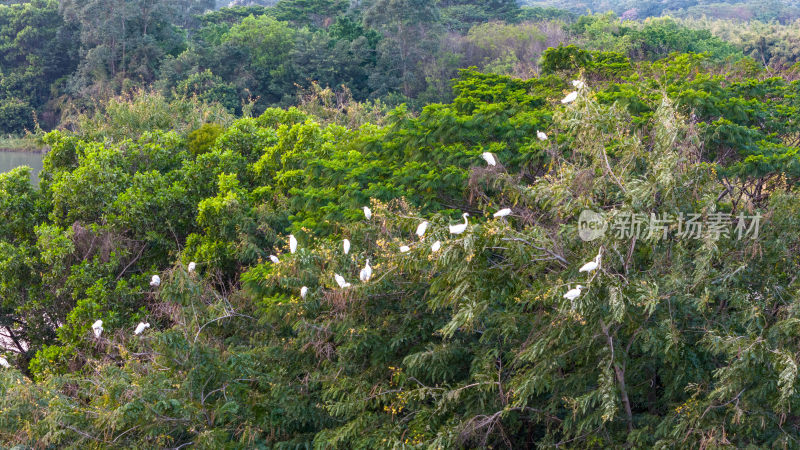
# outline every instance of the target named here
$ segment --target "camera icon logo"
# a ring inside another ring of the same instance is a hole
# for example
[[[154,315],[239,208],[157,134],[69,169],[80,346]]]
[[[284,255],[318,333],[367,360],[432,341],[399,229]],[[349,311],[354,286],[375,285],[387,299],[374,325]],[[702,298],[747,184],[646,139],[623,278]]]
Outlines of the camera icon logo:
[[[578,231],[580,238],[584,241],[592,241],[603,236],[607,230],[608,226],[607,222],[601,214],[591,210],[584,209],[579,216]]]

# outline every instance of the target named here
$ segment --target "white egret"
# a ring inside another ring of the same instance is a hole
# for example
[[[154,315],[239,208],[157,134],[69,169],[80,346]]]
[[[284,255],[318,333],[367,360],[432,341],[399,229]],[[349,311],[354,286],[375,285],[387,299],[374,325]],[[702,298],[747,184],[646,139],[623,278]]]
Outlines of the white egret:
[[[537,138],[541,141],[546,141],[548,138],[547,134],[538,130],[537,129],[536,135],[537,133]]]
[[[293,255],[296,252],[298,243],[296,238],[292,235],[289,235],[289,241],[290,251]]]
[[[429,225],[429,221],[423,221],[423,222],[419,224],[416,230],[416,233],[419,238],[422,238],[423,236],[426,232]]]
[[[449,226],[449,230],[451,234],[459,234],[463,233],[466,229],[468,225],[468,221],[467,218],[469,215],[468,213],[464,213],[462,216],[464,220],[464,224],[455,225],[451,225]]]
[[[161,280],[159,276],[160,275],[153,275],[151,279],[150,286],[155,287],[159,286],[161,284]]]
[[[300,292],[301,298],[305,299],[307,295],[308,291],[308,287],[304,286],[302,286]]]
[[[187,269],[190,273],[195,271],[196,269],[196,263],[194,262],[190,262]]]
[[[410,247],[404,245],[400,247],[399,251],[402,253],[406,253],[410,251]]]
[[[269,255],[269,260],[270,258],[271,262],[276,264],[280,261],[278,257],[274,255]]]
[[[585,87],[585,83],[583,81],[579,80],[572,80],[571,84],[577,89],[581,89]]]
[[[96,338],[100,337],[104,329],[103,328],[103,321],[101,320],[97,320],[97,321],[93,323],[91,327]]]
[[[570,103],[577,99],[578,93],[577,91],[573,91],[568,94],[565,98],[561,100],[561,103],[564,104]]]
[[[348,239],[344,239],[343,242],[343,250],[345,255],[347,255],[349,253],[351,245],[350,241]]]
[[[150,327],[150,323],[146,323],[140,322],[137,326],[134,331],[134,335],[139,335],[143,333],[146,329]]]
[[[577,285],[576,287],[570,290],[566,293],[564,294],[563,298],[573,301],[575,299],[581,294],[581,290],[585,287],[581,285]]]
[[[439,241],[437,241],[433,243],[431,247],[431,251],[434,252],[434,253],[439,251],[441,247],[441,242]]]
[[[372,213],[370,208],[366,206],[364,206],[363,209],[364,215],[367,220],[370,220],[372,216]]]
[[[368,260],[367,258],[365,267],[360,271],[360,280],[363,282],[367,282],[370,280],[372,273],[372,269],[370,265],[369,264],[369,258]]]
[[[582,266],[579,270],[579,272],[585,272],[590,273],[598,268],[600,264],[601,260],[601,251],[599,251],[597,255],[593,261],[588,262]]]
[[[495,218],[500,218],[505,217],[511,214],[512,210],[509,208],[505,208],[496,212],[493,216]]]
[[[351,284],[345,281],[345,280],[342,276],[338,274],[334,274],[334,277],[336,282],[339,286],[341,288],[346,288],[351,286]]]
[[[489,166],[496,166],[496,160],[493,154],[489,152],[485,152],[480,156],[486,161]]]
[[[0,366],[7,369],[11,368],[10,364],[8,362],[5,357],[0,356]]]

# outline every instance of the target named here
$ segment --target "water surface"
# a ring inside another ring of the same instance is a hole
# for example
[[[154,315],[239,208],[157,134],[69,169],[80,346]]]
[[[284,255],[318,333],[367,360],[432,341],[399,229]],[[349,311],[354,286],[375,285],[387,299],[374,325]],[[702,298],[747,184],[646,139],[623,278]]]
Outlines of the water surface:
[[[44,153],[34,152],[8,151],[0,151],[0,173],[6,172],[20,166],[28,166],[32,168],[31,175],[32,182],[36,185],[38,185],[39,179],[39,173],[43,167],[43,161]]]

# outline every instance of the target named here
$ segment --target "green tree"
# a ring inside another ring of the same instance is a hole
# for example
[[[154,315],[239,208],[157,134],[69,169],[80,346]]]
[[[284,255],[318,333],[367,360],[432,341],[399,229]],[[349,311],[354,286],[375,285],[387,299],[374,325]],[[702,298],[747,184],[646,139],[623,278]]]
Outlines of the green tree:
[[[263,100],[270,104],[281,102],[286,98],[291,98],[293,90],[293,67],[291,63],[290,55],[295,45],[297,34],[302,32],[291,27],[284,22],[280,22],[268,16],[250,16],[231,28],[223,37],[223,43],[233,51],[239,54],[241,61],[237,69],[246,81],[245,87],[264,96]]]
[[[26,129],[33,129],[31,110],[37,111],[40,120],[44,126],[54,126],[58,120],[59,111],[57,107],[47,104],[63,92],[62,79],[74,71],[78,63],[77,29],[63,21],[56,1],[36,0],[31,2],[9,5],[0,5],[0,73],[0,105],[5,111],[1,122],[4,133],[19,133]]]
[[[72,92],[77,95],[88,94],[105,94],[109,87],[113,93],[123,88],[123,81],[129,79],[135,82],[146,83],[155,80],[162,58],[166,55],[177,55],[184,47],[184,37],[172,24],[169,17],[170,9],[167,2],[160,0],[137,0],[132,2],[116,0],[67,0],[61,6],[66,22],[80,26],[81,63],[71,82]]]
[[[434,3],[420,0],[376,0],[365,13],[365,23],[381,32],[383,36],[378,48],[380,72],[373,76],[372,84],[377,92],[383,93],[397,88],[404,96],[411,96],[422,89],[424,81],[419,72],[425,59],[429,57],[435,47],[438,37],[439,10]]]
[[[227,83],[220,77],[215,75],[208,69],[204,71],[190,76],[186,79],[180,82],[176,88],[176,92],[178,96],[186,97],[195,96],[201,101],[208,104],[217,103],[225,107],[229,112],[233,113],[241,109],[237,90],[233,84]]]
[[[31,106],[25,101],[15,98],[0,100],[0,132],[7,134],[18,134],[33,130],[35,126],[34,117],[35,112]]]

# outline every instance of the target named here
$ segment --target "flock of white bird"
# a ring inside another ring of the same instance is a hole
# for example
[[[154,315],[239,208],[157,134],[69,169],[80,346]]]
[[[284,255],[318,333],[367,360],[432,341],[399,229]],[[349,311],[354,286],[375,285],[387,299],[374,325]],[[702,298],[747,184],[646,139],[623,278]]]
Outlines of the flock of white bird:
[[[572,84],[577,90],[569,93],[561,101],[564,105],[576,100],[578,96],[578,91],[585,87],[585,83],[580,80],[573,80]],[[464,213],[462,217],[465,222],[449,226],[449,232],[454,235],[458,235],[464,233],[468,227],[468,213]],[[586,263],[578,271],[590,273],[594,271],[600,266],[601,252],[599,252],[594,260]],[[367,258],[365,267],[359,272],[359,280],[364,283],[368,282],[372,276],[373,270]],[[574,288],[569,290],[562,297],[571,301],[576,299],[581,293],[585,286],[579,284]],[[497,158],[490,152],[485,152],[480,155],[489,167],[497,166]],[[334,279],[337,285],[343,289],[353,286],[344,277],[335,272]],[[430,226],[428,221],[423,221],[418,226],[415,233],[421,240]],[[512,214],[512,208],[503,208],[493,214],[493,218],[502,218]],[[298,244],[294,235],[289,235],[290,252],[295,254]],[[351,244],[348,239],[343,239],[343,250],[345,255],[349,254]],[[366,220],[372,220],[372,211],[368,206],[364,206],[363,210]],[[437,240],[431,246],[431,251],[436,254],[441,248],[441,242]],[[536,136],[540,141],[548,140],[547,134],[537,129]],[[300,290],[301,298],[305,299],[309,290],[307,286],[302,286]],[[399,253],[407,253],[412,249],[407,245],[403,245],[399,247]],[[280,263],[278,256],[270,255],[272,263]]]
[[[464,224],[449,225],[449,232],[454,235],[458,235],[464,233],[468,227],[468,213],[464,213],[462,216]],[[366,283],[372,278],[373,270],[367,258],[365,266],[359,273],[359,279],[362,283]],[[422,221],[417,227],[415,233],[418,238],[422,240],[430,225],[429,221]],[[334,279],[337,285],[343,289],[353,286],[341,275],[334,272]],[[484,152],[481,156],[486,161],[489,166],[496,166],[497,161],[494,155],[489,152]],[[295,235],[288,235],[290,250],[292,254],[296,252],[298,244]],[[512,213],[511,208],[503,208],[495,213],[492,217],[499,218],[506,217]],[[352,244],[346,237],[343,241],[343,254],[348,255]],[[363,206],[363,212],[366,220],[371,220],[372,216],[372,210],[367,206]],[[438,240],[431,245],[430,250],[434,253],[438,252],[441,248],[442,242]],[[300,290],[301,298],[305,299],[309,290],[307,286],[302,286]],[[411,247],[407,245],[403,245],[399,247],[399,253],[405,253],[410,252]],[[276,256],[270,254],[270,260],[274,263],[279,263],[280,259]],[[546,140],[547,136],[543,133],[537,131],[537,136],[542,140]]]
[[[95,338],[100,338],[104,330],[102,320],[96,320],[91,327]],[[143,334],[151,326],[149,323],[141,322],[134,328],[133,334],[136,336]],[[150,283],[150,287],[158,287],[161,283],[161,279],[159,275],[152,275]],[[196,269],[196,262],[190,262],[187,267],[188,272],[193,273]],[[2,361],[0,361],[0,365],[2,365]]]
[[[601,263],[602,249],[601,248],[595,258],[595,259],[584,264],[579,270],[579,272],[586,272],[589,274],[599,268]],[[574,288],[569,290],[563,297],[568,300],[573,301],[581,295],[581,291],[586,287],[579,284]]]
[[[578,271],[589,274],[600,267],[602,248],[594,260],[586,263]],[[468,229],[468,212],[462,215],[464,224],[449,225],[449,232],[453,235],[463,234]],[[365,267],[359,272],[359,278],[362,283],[366,283],[372,278],[373,270],[367,258]],[[563,298],[572,301],[579,297],[584,286],[579,284],[564,294]],[[335,272],[334,279],[337,285],[343,289],[353,286],[344,277]],[[497,165],[496,156],[489,152],[484,152],[481,156],[488,166],[493,167]],[[99,339],[104,330],[102,320],[97,320],[91,327],[95,337]],[[421,240],[430,226],[429,221],[423,221],[418,226],[415,233]],[[578,91],[571,91],[561,100],[561,104],[567,104],[576,100],[578,96]],[[298,248],[298,241],[294,235],[288,235],[290,253],[294,254]],[[141,334],[150,327],[149,323],[140,322],[134,329],[133,334],[137,336]],[[509,208],[503,208],[493,214],[493,218],[502,218],[510,215],[513,211]],[[157,287],[162,283],[159,275],[152,275],[150,286]],[[372,219],[372,210],[365,205],[362,210],[367,221]],[[343,239],[343,251],[345,255],[349,254],[351,244],[348,239]],[[581,90],[586,86],[582,80],[573,80],[572,84],[577,90]],[[441,242],[437,240],[431,245],[430,249],[434,254],[441,249]],[[549,140],[547,134],[537,130],[536,137],[541,141]],[[300,290],[301,298],[305,299],[309,290],[307,286],[302,286]],[[0,355],[0,367],[10,368],[8,361]],[[281,261],[276,255],[269,255],[270,262],[277,264]],[[190,273],[196,270],[196,262],[190,262],[187,268]],[[408,246],[404,245],[398,250],[402,253],[407,253],[412,249]]]

